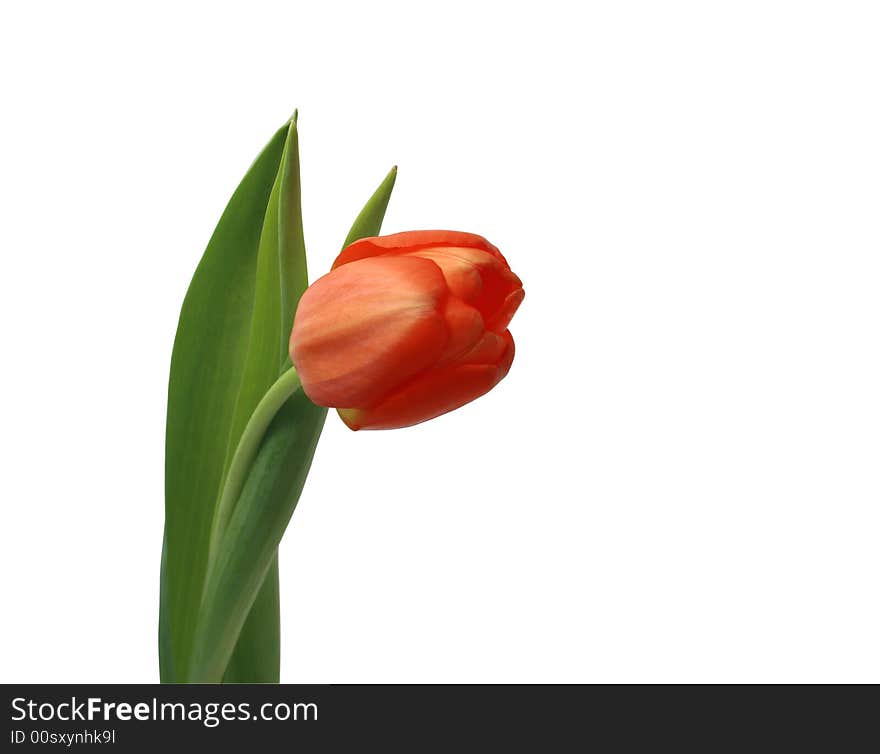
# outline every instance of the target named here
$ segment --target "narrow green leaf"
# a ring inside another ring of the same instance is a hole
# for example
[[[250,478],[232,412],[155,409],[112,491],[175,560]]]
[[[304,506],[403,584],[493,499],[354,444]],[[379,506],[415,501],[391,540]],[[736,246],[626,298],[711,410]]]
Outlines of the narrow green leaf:
[[[289,337],[299,299],[308,286],[308,274],[301,206],[301,187],[297,124],[295,115],[289,127],[288,142],[279,176],[280,187],[279,202],[278,236],[281,288],[281,364],[288,360]]]
[[[362,238],[378,235],[381,230],[381,226],[396,179],[398,167],[394,165],[362,210],[353,224],[343,244],[343,248]]]
[[[192,682],[217,682],[233,671],[238,674],[239,658],[231,672],[228,668],[234,649],[257,596],[276,556],[279,544],[297,503],[310,467],[327,411],[311,403],[298,389],[285,403],[270,424],[260,444],[240,496],[214,556],[202,603],[188,680]],[[393,168],[359,215],[346,240],[345,246],[358,238],[379,234],[397,171]]]
[[[262,397],[278,376],[277,342],[281,331],[281,301],[279,281],[278,236],[278,215],[279,173],[275,179],[265,212],[258,252],[253,305],[248,347],[229,431],[225,450],[224,477],[243,431],[254,409]]]
[[[279,183],[281,174],[279,169],[267,206],[262,231],[258,256],[254,305],[249,347],[228,441],[224,477],[241,435],[254,408],[278,375],[277,345],[281,330],[281,299],[279,283],[278,216]],[[278,568],[277,559],[270,568],[271,577],[259,594],[247,620],[223,681],[227,683],[278,683],[280,668],[280,621],[277,590]],[[289,148],[289,131],[284,152]]]
[[[268,201],[279,167],[288,129],[286,125],[276,133],[248,171],[229,202],[197,268],[183,303],[171,360],[166,431],[166,521],[160,613],[160,633],[173,653],[173,663],[168,661],[168,651],[162,649],[162,681],[179,681],[188,666],[207,564],[210,526],[222,477],[227,445],[242,378],[252,325],[259,244]]]
[[[278,376],[287,357],[289,335],[297,302],[308,285],[306,257],[301,207],[297,121],[295,112],[289,124],[281,165],[270,197],[262,232],[257,273],[257,288],[250,348],[227,453],[227,468],[242,432],[256,405]],[[223,680],[227,683],[278,683],[280,669],[280,619],[277,556],[245,623]]]
[[[166,535],[163,530],[163,538],[160,573],[160,602],[158,636],[159,640],[159,650],[160,678],[163,682],[170,681],[176,677],[172,647],[169,614],[167,603],[168,591],[166,583],[167,575],[166,563],[167,559]]]
[[[276,555],[271,564],[241,632],[223,677],[223,683],[280,683],[280,612],[278,559]]]
[[[218,682],[222,679],[237,639],[276,554],[277,548],[303,487],[326,414],[326,409],[315,406],[298,390],[280,410],[266,432],[218,551],[206,588],[200,611],[200,621],[192,658],[190,682]]]

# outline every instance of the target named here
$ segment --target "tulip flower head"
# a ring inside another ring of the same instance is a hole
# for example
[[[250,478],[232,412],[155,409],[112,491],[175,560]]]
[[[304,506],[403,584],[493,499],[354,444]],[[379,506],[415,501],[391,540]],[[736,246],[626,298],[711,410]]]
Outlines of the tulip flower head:
[[[306,290],[299,302],[290,341],[290,355],[307,396],[318,405],[337,408],[341,418],[352,429],[388,429],[414,425],[460,407],[491,390],[509,371],[514,355],[514,343],[507,326],[525,295],[521,283],[497,248],[479,235],[449,231],[413,231],[359,240],[344,249],[329,272]]]

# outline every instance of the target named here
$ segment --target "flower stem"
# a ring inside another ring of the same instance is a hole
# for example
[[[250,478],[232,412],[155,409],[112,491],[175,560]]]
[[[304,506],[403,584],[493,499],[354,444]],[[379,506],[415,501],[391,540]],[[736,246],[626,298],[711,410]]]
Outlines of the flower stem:
[[[256,453],[268,427],[280,408],[301,386],[297,371],[291,366],[276,381],[269,389],[255,408],[240,438],[228,470],[221,495],[213,518],[209,550],[208,573],[211,570],[221,538],[232,515],[235,505],[239,498]]]

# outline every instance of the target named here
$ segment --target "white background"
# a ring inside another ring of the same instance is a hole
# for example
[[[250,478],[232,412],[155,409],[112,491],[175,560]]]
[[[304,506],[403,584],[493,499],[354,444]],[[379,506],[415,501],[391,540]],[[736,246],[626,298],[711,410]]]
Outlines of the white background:
[[[826,2],[389,3],[142,3],[9,3],[0,12],[0,215],[2,358],[1,681],[154,681],[167,373],[179,307],[193,271],[230,192],[273,131],[299,106],[306,232],[313,278],[328,268],[356,212],[393,163],[401,167],[384,230],[442,227],[479,232],[499,245],[526,284],[526,301],[511,326],[519,353],[509,376],[492,394],[453,414],[405,431],[354,434],[331,415],[304,493],[282,547],[283,679],[290,682],[484,681],[880,681],[879,524],[880,520],[880,295],[880,19],[875,4]]]

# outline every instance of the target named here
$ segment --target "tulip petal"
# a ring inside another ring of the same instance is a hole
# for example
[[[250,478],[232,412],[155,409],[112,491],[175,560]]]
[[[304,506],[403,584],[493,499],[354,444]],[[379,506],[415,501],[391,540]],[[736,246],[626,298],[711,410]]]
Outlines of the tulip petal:
[[[456,359],[456,364],[492,364],[496,365],[500,363],[507,350],[513,348],[512,338],[508,330],[501,334],[490,331],[486,331],[475,345],[468,351]]]
[[[505,299],[502,305],[493,317],[487,322],[487,328],[496,333],[503,332],[508,326],[517,310],[524,298],[524,292],[522,288],[518,288],[510,293]]]
[[[413,252],[409,255],[429,259],[436,263],[442,271],[451,293],[469,304],[476,304],[483,295],[484,285],[480,267],[491,268],[495,265],[501,266],[497,260],[486,252],[458,247],[434,247]]]
[[[439,363],[443,364],[457,360],[460,355],[468,352],[479,342],[485,331],[485,327],[482,316],[478,310],[455,297],[451,296],[447,298],[443,314],[449,333],[449,338]]]
[[[413,376],[437,362],[450,338],[442,312],[448,294],[443,276],[435,263],[412,257],[378,257],[361,260],[334,271],[316,281],[301,298],[291,337],[291,358],[299,373],[305,392],[313,402],[325,406],[371,406]]]
[[[343,421],[353,430],[366,429],[391,429],[415,425],[456,409],[490,391],[509,371],[514,355],[514,344],[509,332],[503,336],[505,346],[496,364],[458,364],[418,376],[371,409],[358,409],[340,408],[338,412]]]
[[[516,275],[496,258],[482,250],[459,247],[433,247],[411,253],[415,256],[432,260],[439,266],[452,293],[478,309],[487,323],[508,319],[499,327],[489,327],[497,332],[503,332],[522,298],[522,283]],[[508,303],[508,298],[519,290],[520,296],[516,304]]]
[[[367,257],[408,253],[420,249],[438,246],[470,248],[483,250],[500,260],[505,266],[509,266],[500,251],[485,238],[476,234],[457,231],[435,230],[426,230],[422,231],[409,231],[383,236],[365,238],[349,245],[342,251],[333,264],[333,268]]]

